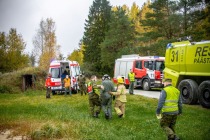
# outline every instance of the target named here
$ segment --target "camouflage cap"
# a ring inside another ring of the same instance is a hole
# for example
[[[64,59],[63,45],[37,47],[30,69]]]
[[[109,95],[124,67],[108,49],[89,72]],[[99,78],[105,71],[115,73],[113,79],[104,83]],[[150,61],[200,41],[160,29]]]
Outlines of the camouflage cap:
[[[170,82],[171,84],[172,80],[172,79],[167,78],[162,81],[164,82]]]

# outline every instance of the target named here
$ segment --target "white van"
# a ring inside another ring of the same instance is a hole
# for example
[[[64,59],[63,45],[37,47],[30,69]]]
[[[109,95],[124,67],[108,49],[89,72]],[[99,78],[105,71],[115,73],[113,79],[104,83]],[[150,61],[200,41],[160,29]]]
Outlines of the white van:
[[[66,76],[67,75],[69,75],[71,79],[71,86],[72,92],[77,92],[78,88],[77,78],[80,73],[80,67],[78,62],[77,61],[59,60],[55,60],[50,63],[49,72],[50,73],[52,74],[51,83],[51,88],[53,96],[56,92],[61,92],[65,91],[63,80]]]

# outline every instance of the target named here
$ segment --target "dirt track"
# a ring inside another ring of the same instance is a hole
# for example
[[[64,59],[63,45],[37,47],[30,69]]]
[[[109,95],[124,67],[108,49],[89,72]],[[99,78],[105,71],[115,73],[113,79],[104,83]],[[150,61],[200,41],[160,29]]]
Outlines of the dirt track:
[[[25,136],[11,136],[11,130],[8,130],[0,132],[0,140],[30,140]]]

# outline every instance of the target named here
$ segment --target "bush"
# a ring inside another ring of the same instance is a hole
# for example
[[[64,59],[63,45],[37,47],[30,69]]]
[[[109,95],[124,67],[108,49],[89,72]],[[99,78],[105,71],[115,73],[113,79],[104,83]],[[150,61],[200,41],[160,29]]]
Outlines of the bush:
[[[35,131],[31,134],[31,138],[34,139],[40,140],[49,139],[61,138],[65,135],[62,133],[63,129],[61,125],[59,125],[54,127],[48,124],[44,124],[46,125],[42,126],[40,130]]]
[[[0,93],[11,93],[11,89],[7,86],[3,85],[0,85]]]

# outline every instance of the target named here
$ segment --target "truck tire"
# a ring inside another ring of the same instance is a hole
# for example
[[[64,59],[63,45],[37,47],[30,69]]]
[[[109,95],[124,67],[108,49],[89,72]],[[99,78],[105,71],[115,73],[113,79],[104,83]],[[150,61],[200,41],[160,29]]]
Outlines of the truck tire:
[[[198,98],[199,98],[199,102],[202,106],[206,108],[210,108],[210,81],[203,81],[199,86],[198,91],[199,89],[199,93]]]
[[[55,95],[57,93],[54,91],[52,91],[52,95]]]
[[[143,82],[143,86],[142,84],[143,90],[148,91],[150,90],[150,84],[148,79],[145,79]]]
[[[181,96],[182,100],[183,103],[186,104],[196,104],[198,100],[198,94],[197,96],[198,90],[198,86],[196,82],[190,79],[184,79],[186,80],[182,80],[179,84],[178,88],[180,91]]]

